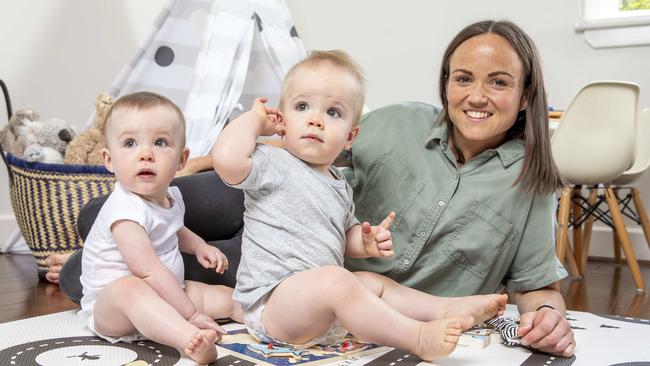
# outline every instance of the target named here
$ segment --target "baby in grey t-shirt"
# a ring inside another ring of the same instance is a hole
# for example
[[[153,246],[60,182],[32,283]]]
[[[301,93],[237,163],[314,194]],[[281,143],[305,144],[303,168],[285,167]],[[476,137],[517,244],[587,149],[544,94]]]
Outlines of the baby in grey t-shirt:
[[[408,350],[427,361],[446,356],[454,350],[461,331],[504,312],[507,295],[486,295],[461,298],[444,298],[432,296],[403,286],[382,275],[368,272],[353,273],[343,268],[343,257],[381,257],[394,255],[390,229],[396,213],[390,212],[378,226],[355,220],[351,189],[332,164],[343,149],[349,149],[359,130],[358,123],[363,104],[363,78],[356,64],[342,51],[313,52],[289,71],[283,84],[279,109],[266,108],[266,98],[258,98],[251,109],[231,122],[220,134],[212,153],[214,167],[224,182],[244,190],[246,211],[241,260],[234,297],[243,306],[245,324],[252,335],[263,341],[306,348],[315,344],[336,344],[348,331],[362,340]],[[276,134],[282,135],[283,148],[256,145],[257,137]]]

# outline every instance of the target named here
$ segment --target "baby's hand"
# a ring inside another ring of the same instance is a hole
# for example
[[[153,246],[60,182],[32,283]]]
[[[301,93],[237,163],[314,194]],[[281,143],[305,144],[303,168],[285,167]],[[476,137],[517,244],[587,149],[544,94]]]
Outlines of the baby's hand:
[[[228,268],[228,259],[218,248],[204,243],[196,248],[195,254],[197,259],[201,265],[205,268],[215,268],[217,273],[223,274]]]
[[[391,256],[394,254],[392,242],[392,236],[389,229],[395,218],[396,214],[392,211],[381,223],[380,225],[372,226],[367,222],[362,223],[362,240],[367,254],[371,257],[378,257]]]
[[[267,108],[264,103],[268,102],[266,97],[260,97],[255,99],[250,111],[257,113],[263,124],[262,136],[270,136],[276,134],[283,136],[285,132],[285,129],[281,113],[276,108]]]
[[[188,319],[191,324],[200,329],[211,329],[215,330],[218,334],[224,335],[228,333],[216,323],[213,319],[206,315],[197,311]]]

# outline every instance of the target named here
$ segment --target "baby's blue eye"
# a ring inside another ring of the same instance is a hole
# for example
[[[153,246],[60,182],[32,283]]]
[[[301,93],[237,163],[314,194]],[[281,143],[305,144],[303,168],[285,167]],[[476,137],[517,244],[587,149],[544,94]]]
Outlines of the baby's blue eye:
[[[127,139],[123,144],[123,146],[128,148],[135,147],[136,145],[136,141],[134,139],[130,138],[131,139]]]
[[[155,146],[160,147],[164,147],[168,145],[167,141],[165,139],[161,138],[158,138],[154,143]]]
[[[297,104],[295,108],[298,111],[303,112],[307,110],[308,110],[308,104],[303,102],[301,102]]]
[[[327,111],[328,116],[335,118],[340,118],[341,116],[341,115],[340,111],[334,108],[329,108]]]

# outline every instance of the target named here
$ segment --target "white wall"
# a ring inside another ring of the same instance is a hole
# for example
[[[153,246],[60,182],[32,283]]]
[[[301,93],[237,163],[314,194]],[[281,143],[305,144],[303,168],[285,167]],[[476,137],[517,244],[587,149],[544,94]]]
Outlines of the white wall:
[[[368,81],[367,105],[375,107],[406,100],[422,101],[438,104],[437,81],[439,64],[446,45],[462,27],[474,21],[489,18],[512,20],[524,28],[537,43],[542,59],[550,105],[559,109],[565,108],[580,87],[592,80],[613,79],[634,81],[641,85],[641,106],[650,106],[650,50],[650,46],[593,50],[584,41],[582,35],[574,32],[573,26],[578,16],[578,1],[554,0],[533,2],[512,0],[490,1],[475,0],[453,1],[408,0],[400,1],[355,0],[286,0],[304,44],[309,49],[345,49],[365,68]],[[0,2],[0,44],[3,50],[0,60],[0,75],[10,86],[15,107],[35,105],[44,117],[61,117],[81,126],[92,110],[94,97],[98,92],[106,90],[119,70],[130,58],[165,0],[111,1],[58,0],[45,2],[37,0]],[[592,254],[611,255],[611,235],[596,228]],[[11,213],[7,192],[6,173],[3,168],[0,177],[0,221]],[[650,259],[650,253],[638,228],[630,226],[639,258]],[[641,183],[646,205],[650,208],[650,176],[646,175]],[[7,233],[0,225],[0,245]]]

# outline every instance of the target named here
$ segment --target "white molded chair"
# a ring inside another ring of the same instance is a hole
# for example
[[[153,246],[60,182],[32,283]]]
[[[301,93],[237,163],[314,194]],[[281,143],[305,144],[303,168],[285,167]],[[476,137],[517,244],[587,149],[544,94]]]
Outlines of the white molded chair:
[[[561,261],[566,260],[571,274],[578,277],[586,264],[586,253],[583,249],[582,223],[586,222],[589,229],[584,232],[590,236],[592,223],[594,218],[602,221],[613,229],[616,237],[624,252],[638,291],[644,291],[644,282],[626,230],[613,186],[610,182],[622,176],[634,163],[639,86],[634,83],[618,81],[596,81],[588,84],[580,90],[565,112],[551,141],[553,157],[562,177],[569,186],[564,188],[561,195],[558,214],[557,253]],[[571,248],[568,242],[568,229],[570,224],[574,226],[574,240],[575,258],[571,253]],[[588,199],[582,197],[583,186],[591,192]],[[610,210],[603,210],[598,207],[602,204],[607,204]],[[600,189],[604,194],[598,195]]]
[[[650,167],[650,109],[646,108],[639,113],[637,121],[636,130],[635,158],[633,166],[612,182],[614,186],[614,192],[617,198],[622,214],[641,226],[648,246],[650,247],[650,220],[638,188],[634,184]],[[586,261],[586,257],[588,252],[590,233],[586,234],[586,230],[590,230],[591,226],[585,226],[585,232],[582,261]],[[614,254],[616,263],[621,263],[621,248],[616,235],[614,235]],[[633,203],[633,207],[629,204]]]

